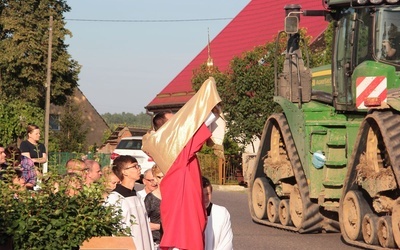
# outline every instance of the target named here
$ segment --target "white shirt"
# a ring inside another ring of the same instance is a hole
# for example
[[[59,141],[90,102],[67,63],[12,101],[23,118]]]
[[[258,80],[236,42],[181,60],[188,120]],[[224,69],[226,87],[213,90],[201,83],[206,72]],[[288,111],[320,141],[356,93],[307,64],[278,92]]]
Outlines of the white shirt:
[[[231,227],[230,215],[228,210],[225,207],[214,204],[213,203],[210,216],[208,216],[207,225],[205,231],[205,250],[233,250],[233,235]]]
[[[122,221],[126,226],[131,228],[131,235],[133,236],[133,240],[137,249],[146,250],[152,250],[154,249],[152,236],[149,224],[147,218],[147,214],[145,209],[141,201],[141,197],[137,196],[124,197],[117,192],[114,191],[108,196],[107,203],[115,206],[122,209]],[[132,219],[133,225],[131,222]]]
[[[145,188],[144,188],[141,190],[136,192],[137,196],[139,196],[141,200],[143,205],[144,205],[144,200],[147,194],[145,190]]]

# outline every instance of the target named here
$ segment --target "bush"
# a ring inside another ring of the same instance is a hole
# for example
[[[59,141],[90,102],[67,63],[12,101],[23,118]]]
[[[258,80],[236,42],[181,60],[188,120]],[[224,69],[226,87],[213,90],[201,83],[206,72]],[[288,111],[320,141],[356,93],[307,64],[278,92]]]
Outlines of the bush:
[[[79,247],[84,241],[93,237],[101,236],[122,235],[129,235],[129,231],[120,223],[121,219],[121,211],[109,206],[104,206],[103,194],[105,190],[101,184],[85,187],[76,194],[72,196],[67,194],[73,189],[74,184],[81,180],[77,177],[62,177],[58,175],[48,175],[42,180],[40,191],[18,191],[16,186],[11,184],[13,173],[3,174],[3,180],[0,180],[0,198],[2,202],[0,206],[0,244],[12,239],[14,249],[79,249]]]

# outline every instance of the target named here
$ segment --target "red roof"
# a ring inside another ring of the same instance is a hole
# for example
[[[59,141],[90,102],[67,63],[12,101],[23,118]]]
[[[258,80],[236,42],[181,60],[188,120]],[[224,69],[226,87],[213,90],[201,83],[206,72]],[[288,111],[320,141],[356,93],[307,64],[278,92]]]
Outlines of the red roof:
[[[268,41],[272,41],[273,37],[277,35],[278,31],[283,29],[285,12],[283,7],[294,2],[301,5],[303,10],[314,10],[323,9],[322,1],[310,0],[281,0],[277,1],[253,0],[210,42],[211,52],[211,56],[215,65],[221,71],[226,70],[234,56],[240,56],[243,52],[252,50],[254,47],[265,44]],[[207,61],[208,55],[207,45],[173,80],[150,102],[146,108],[148,110],[152,110],[160,108],[164,106],[181,106],[187,102],[195,93],[192,88],[191,80],[194,70]],[[301,17],[301,26],[307,28],[307,34],[316,38],[325,30],[328,24],[323,17]]]

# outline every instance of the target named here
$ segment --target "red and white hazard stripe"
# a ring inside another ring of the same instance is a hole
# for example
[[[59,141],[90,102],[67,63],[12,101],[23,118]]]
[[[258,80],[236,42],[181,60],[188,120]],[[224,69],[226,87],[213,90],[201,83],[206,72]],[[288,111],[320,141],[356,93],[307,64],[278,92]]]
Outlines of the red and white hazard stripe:
[[[377,76],[375,77],[358,77],[356,80],[356,107],[359,109],[367,109],[364,102],[368,99],[374,98],[378,99],[381,103],[387,101],[387,78],[384,76]]]

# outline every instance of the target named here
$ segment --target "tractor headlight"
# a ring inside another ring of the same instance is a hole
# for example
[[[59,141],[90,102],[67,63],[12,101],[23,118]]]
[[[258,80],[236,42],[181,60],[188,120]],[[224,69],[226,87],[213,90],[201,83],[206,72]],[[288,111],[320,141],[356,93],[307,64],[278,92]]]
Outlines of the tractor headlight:
[[[386,0],[387,2],[391,4],[399,2],[399,0]]]
[[[363,5],[367,3],[367,0],[357,0],[358,4]]]
[[[382,0],[371,0],[369,1],[373,4],[378,4],[382,3]]]

